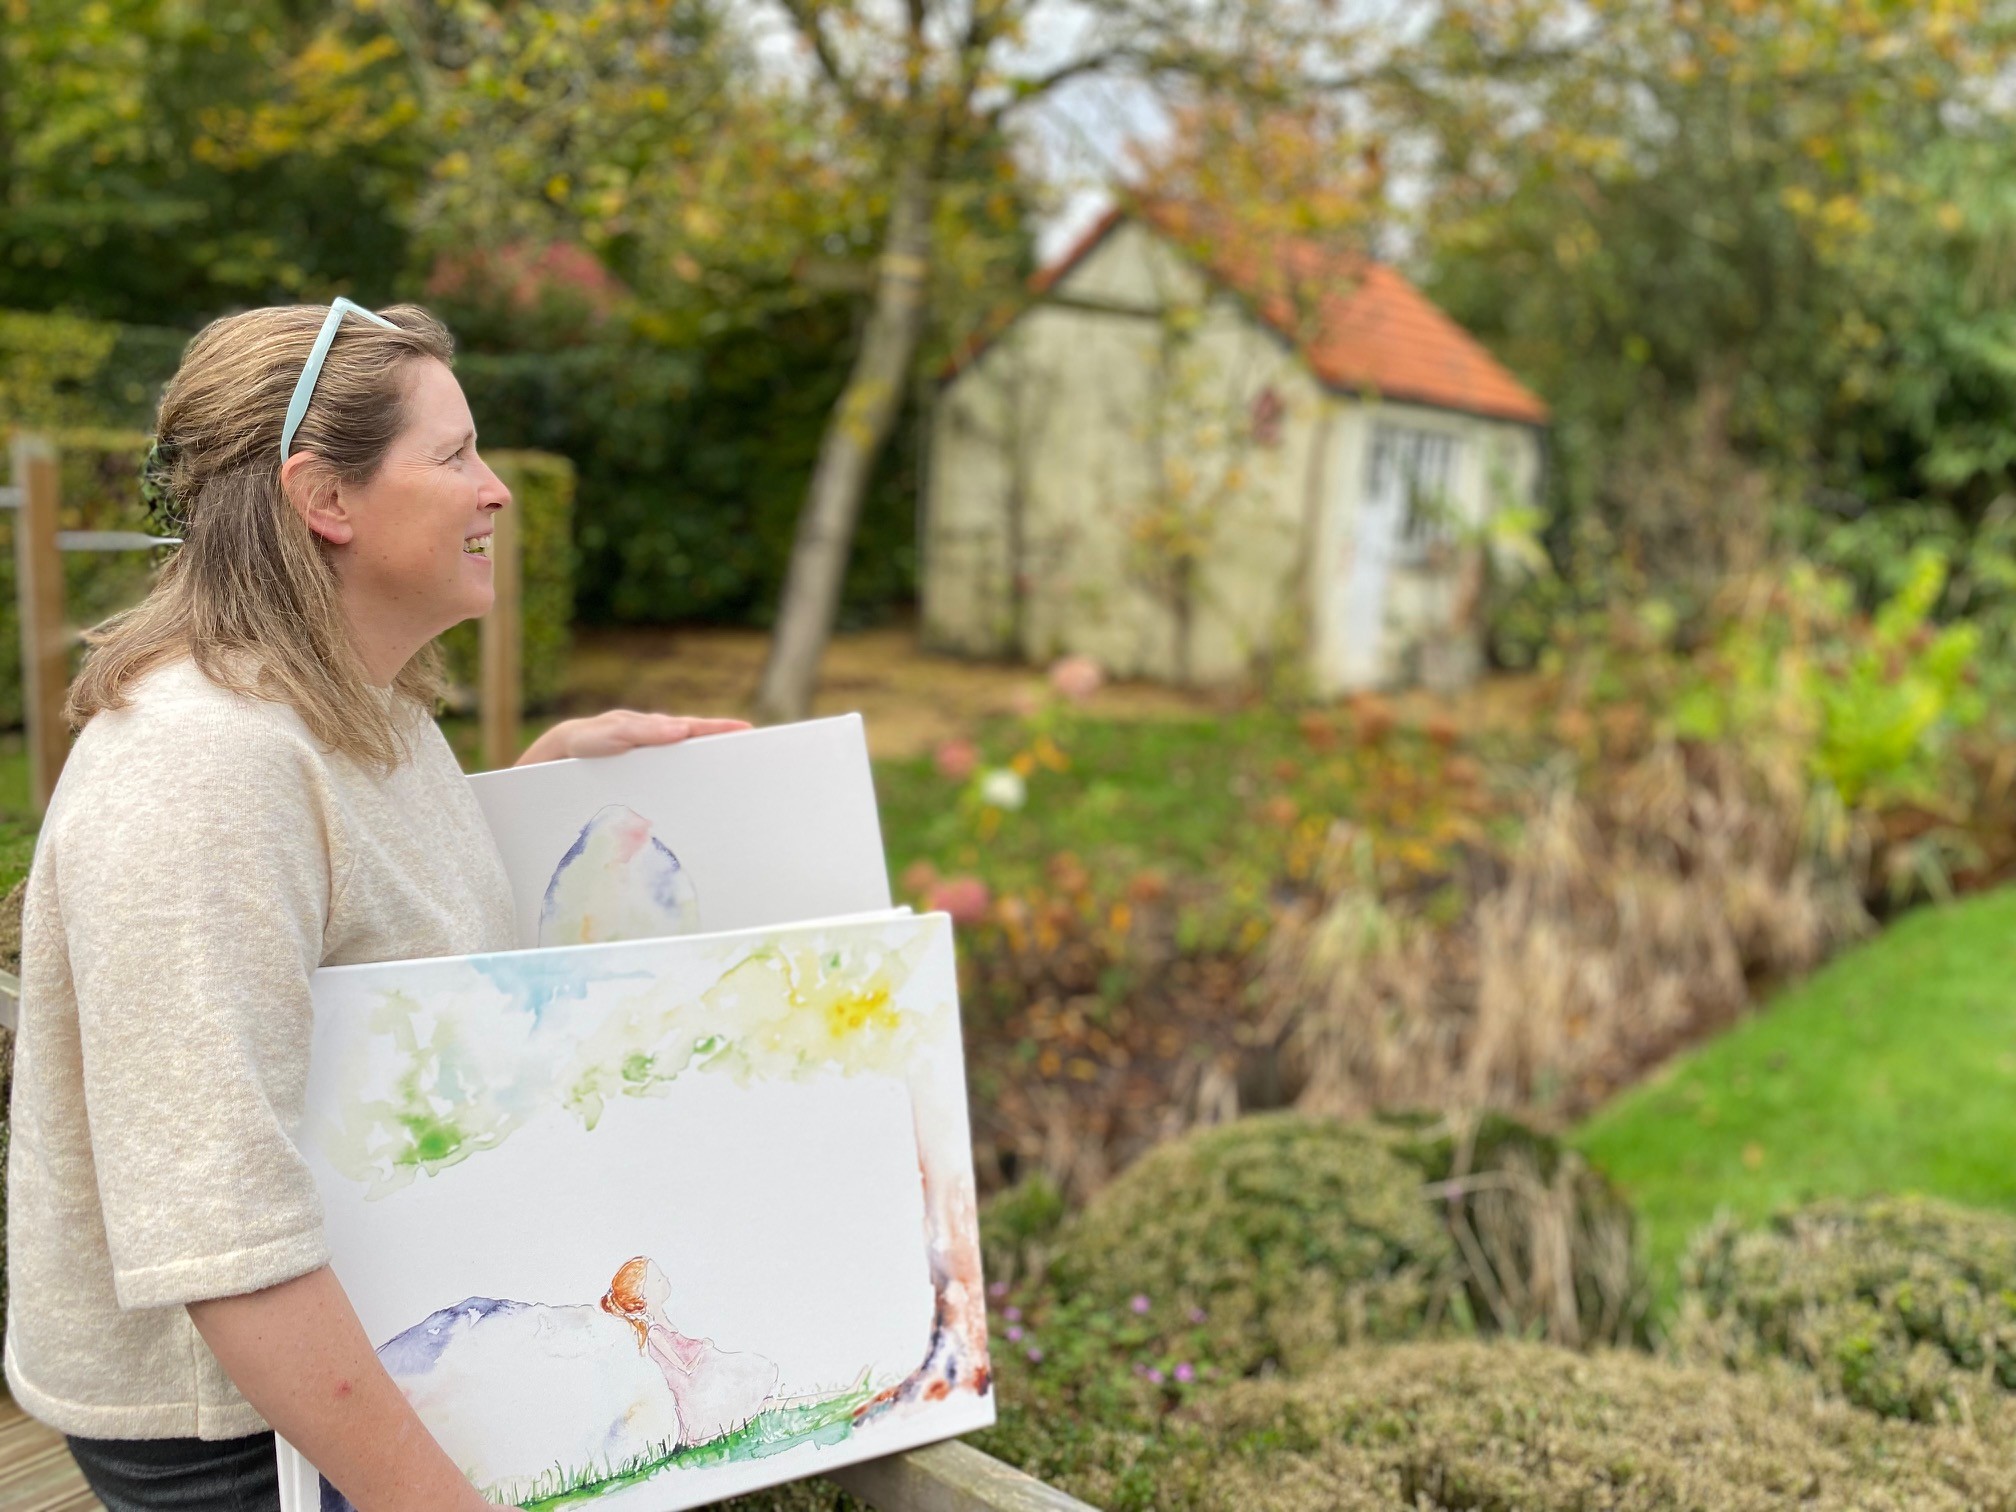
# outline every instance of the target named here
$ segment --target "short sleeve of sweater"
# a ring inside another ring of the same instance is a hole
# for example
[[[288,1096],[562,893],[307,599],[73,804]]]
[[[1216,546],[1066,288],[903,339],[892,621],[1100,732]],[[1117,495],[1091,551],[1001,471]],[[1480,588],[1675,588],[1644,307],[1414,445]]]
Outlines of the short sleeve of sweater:
[[[56,895],[76,1003],[90,1143],[117,1297],[123,1308],[161,1307],[256,1290],[313,1270],[328,1260],[318,1193],[293,1140],[303,1107],[312,1019],[308,978],[320,963],[332,892],[335,811],[317,751],[278,711],[214,700],[141,704],[97,716],[72,758],[85,766],[50,848]]]

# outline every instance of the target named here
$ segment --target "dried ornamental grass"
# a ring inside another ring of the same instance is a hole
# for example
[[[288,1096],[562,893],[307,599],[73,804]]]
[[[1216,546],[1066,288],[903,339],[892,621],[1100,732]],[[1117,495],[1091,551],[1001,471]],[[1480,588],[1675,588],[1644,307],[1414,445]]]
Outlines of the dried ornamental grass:
[[[1804,973],[1869,926],[1856,881],[1855,827],[1823,822],[1795,774],[1721,748],[1662,742],[1587,792],[1562,779],[1538,791],[1500,877],[1491,876],[1456,923],[1436,927],[1415,910],[1383,902],[1362,861],[1363,841],[1346,825],[1335,830],[1320,905],[1285,916],[1270,942],[1261,977],[1291,1074],[1303,1082],[1302,1107],[1348,1116],[1387,1106],[1517,1107],[1573,1116],[1681,1046],[1733,1020],[1748,1003],[1752,981]]]
[[[1818,1402],[1796,1378],[1735,1376],[1624,1352],[1580,1355],[1542,1345],[1500,1341],[1428,1343],[1348,1352],[1314,1375],[1293,1381],[1247,1383],[1185,1409],[1179,1429],[1193,1435],[1188,1454],[1165,1474],[1162,1507],[1253,1512],[1420,1512],[1426,1509],[1516,1509],[1520,1512],[1771,1512],[1794,1505],[1808,1512],[2009,1512],[2016,1507],[2016,1461],[2001,1438],[1884,1421],[1837,1403]]]
[[[1683,1296],[1670,1347],[1682,1357],[1740,1368],[1780,1359],[1814,1372],[1828,1392],[1883,1416],[1930,1422],[1969,1422],[2016,1401],[2016,1218],[1927,1199],[1880,1199],[1856,1203],[1830,1202],[1780,1214],[1759,1228],[1718,1221],[1696,1239],[1683,1263]]]

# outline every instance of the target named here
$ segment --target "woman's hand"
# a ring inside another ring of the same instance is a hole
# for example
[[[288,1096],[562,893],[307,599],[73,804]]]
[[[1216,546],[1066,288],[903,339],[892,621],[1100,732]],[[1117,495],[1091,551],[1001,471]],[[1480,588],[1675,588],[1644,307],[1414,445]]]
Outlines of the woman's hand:
[[[567,758],[585,758],[615,755],[638,747],[676,743],[690,738],[747,730],[750,723],[740,719],[702,718],[612,710],[596,716],[559,722],[537,738],[514,764],[520,766]]]

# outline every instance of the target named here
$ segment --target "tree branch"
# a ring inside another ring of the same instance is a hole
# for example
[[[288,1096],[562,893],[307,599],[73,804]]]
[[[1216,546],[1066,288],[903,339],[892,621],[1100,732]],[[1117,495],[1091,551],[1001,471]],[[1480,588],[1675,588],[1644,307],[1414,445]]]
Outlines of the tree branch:
[[[780,0],[783,9],[811,46],[825,76],[846,106],[863,113],[870,113],[868,102],[844,69],[819,23],[818,12],[813,0]]]
[[[1129,48],[1116,46],[1086,54],[1032,79],[1013,81],[1007,86],[1012,92],[1009,98],[984,113],[984,120],[989,127],[996,126],[1011,110],[1038,99],[1073,78],[1102,70],[1123,61],[1141,61],[1139,55]]]

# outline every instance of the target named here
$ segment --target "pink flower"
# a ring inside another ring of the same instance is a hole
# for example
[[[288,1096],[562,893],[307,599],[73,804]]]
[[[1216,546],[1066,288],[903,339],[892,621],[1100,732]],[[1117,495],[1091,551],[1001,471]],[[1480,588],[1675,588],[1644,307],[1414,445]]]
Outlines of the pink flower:
[[[1018,1342],[1024,1337],[1024,1331],[1019,1324],[1011,1324],[1006,1331],[1006,1337],[1011,1342]]]
[[[1147,1378],[1151,1383],[1159,1386],[1165,1383],[1165,1376],[1159,1368],[1151,1368],[1147,1373]]]
[[[992,902],[990,889],[983,880],[971,875],[942,879],[934,884],[926,892],[925,911],[946,913],[958,924],[970,925],[982,922],[987,918]]]
[[[1174,1376],[1177,1381],[1186,1384],[1195,1380],[1196,1373],[1192,1365],[1187,1362],[1182,1362],[1175,1367]]]
[[[1130,1305],[1133,1312],[1137,1315],[1146,1315],[1150,1309],[1150,1299],[1144,1294],[1136,1294],[1132,1299]]]
[[[998,1280],[988,1285],[988,1295],[996,1300],[1003,1298],[1008,1294],[1009,1287],[1005,1281]]]
[[[1050,683],[1057,693],[1074,703],[1084,703],[1097,693],[1105,681],[1104,674],[1098,663],[1088,656],[1072,655],[1063,658],[1054,663],[1049,672]]]
[[[1011,1306],[1004,1310],[1004,1315],[1009,1321],[1014,1322],[1020,1321],[1023,1315],[1019,1307]]]
[[[962,782],[969,778],[978,767],[980,756],[977,746],[970,740],[961,737],[946,740],[937,747],[934,757],[936,768],[943,777],[955,782]]]
[[[1037,1347],[1031,1347],[1026,1351],[1028,1360],[1033,1363],[1040,1363],[1044,1357],[1043,1351]]]

